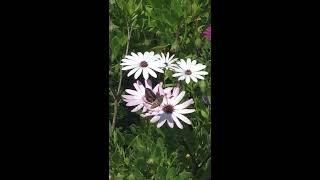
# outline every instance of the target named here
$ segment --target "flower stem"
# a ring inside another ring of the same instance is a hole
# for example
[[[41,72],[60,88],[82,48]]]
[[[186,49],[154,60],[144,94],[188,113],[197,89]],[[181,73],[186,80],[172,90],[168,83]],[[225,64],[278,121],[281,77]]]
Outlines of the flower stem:
[[[112,123],[112,129],[114,129],[116,125],[116,120],[118,109],[118,107],[120,100],[118,100],[120,96],[120,92],[122,81],[122,70],[120,70],[119,77],[119,82],[116,95],[114,101],[114,111]],[[128,40],[126,48],[125,55],[129,54],[128,53],[128,52],[130,41],[132,29],[132,25],[130,28],[127,22],[127,32]]]
[[[194,155],[190,148],[184,138],[182,141],[183,146],[186,148],[186,149],[188,153],[189,154],[191,155],[192,167],[192,174],[195,175],[198,169],[197,165],[198,166]]]

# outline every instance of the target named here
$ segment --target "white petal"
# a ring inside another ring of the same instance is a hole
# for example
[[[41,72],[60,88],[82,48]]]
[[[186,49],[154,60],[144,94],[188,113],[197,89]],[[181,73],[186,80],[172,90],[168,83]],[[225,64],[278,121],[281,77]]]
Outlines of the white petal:
[[[186,76],[186,83],[189,84],[190,82],[190,77],[188,76]]]
[[[165,88],[163,91],[163,93],[169,95],[167,96],[171,96],[171,92],[173,88],[174,87],[167,87],[169,88]]]
[[[127,106],[135,106],[140,104],[143,102],[140,100],[133,100],[129,101],[126,105]]]
[[[157,84],[153,89],[153,91],[155,94],[158,93],[159,88],[160,84]],[[151,88],[150,87],[150,89],[151,89]]]
[[[122,59],[121,62],[126,63],[133,64],[131,65],[135,64],[139,64],[139,62],[135,60],[129,59]]]
[[[164,73],[164,71],[156,66],[157,65],[151,64],[149,64],[148,67],[158,72],[163,73]]]
[[[174,111],[180,114],[187,114],[195,112],[195,109],[182,109],[178,110],[176,110]]]
[[[157,60],[155,61],[154,61],[151,63],[152,65],[157,67],[160,68],[166,67],[165,63],[162,61]]]
[[[136,91],[129,89],[124,90],[129,94],[137,96],[139,96],[139,93]]]
[[[174,53],[171,57],[167,56],[169,57],[168,61],[170,62],[173,58],[175,56]],[[175,59],[177,59],[176,57]],[[169,53],[168,54],[169,56]]]
[[[195,82],[197,82],[197,78],[195,78],[191,73],[190,78]]]
[[[198,79],[202,79],[203,81],[204,77],[201,76],[193,73],[192,76],[196,77]]]
[[[167,121],[165,119],[161,118],[160,119],[160,120],[157,125],[157,128],[159,128]]]
[[[195,60],[193,60],[192,63],[192,67],[196,65],[197,61]]]
[[[193,72],[193,74],[202,75],[207,75],[209,73],[205,71],[199,71],[197,72]]]
[[[120,70],[127,70],[132,69],[137,67],[137,65],[128,65],[130,66],[125,66]]]
[[[150,75],[154,77],[155,78],[157,78],[157,74],[151,69],[150,68],[146,68],[146,69]]]
[[[173,104],[172,105],[174,106],[180,102],[184,96],[185,95],[185,91],[182,91],[174,100]]]
[[[132,61],[139,62],[139,58],[134,56],[127,55],[126,54],[125,59],[122,60],[128,59],[126,60]]]
[[[153,123],[157,122],[160,118],[160,116],[155,116],[149,121],[152,123]]]
[[[173,114],[171,115],[173,120],[180,129],[183,129],[183,127],[179,120],[178,121],[177,117]]]
[[[139,91],[137,92],[141,91],[139,84],[140,83],[134,83],[133,86],[135,87],[136,91]],[[141,94],[140,92],[139,94]]]
[[[167,52],[166,60],[167,59],[168,61],[169,57],[169,52]]]
[[[137,67],[135,68],[128,72],[130,73],[127,74],[127,78],[128,77],[135,73],[140,67]]]
[[[140,83],[139,88],[140,88],[139,92],[143,97],[145,94],[145,87],[141,84]]]
[[[127,95],[122,95],[122,97],[128,100],[136,99],[140,99],[141,98],[137,96]]]
[[[167,123],[170,128],[173,128],[174,127],[174,123],[172,119],[171,115],[167,115],[167,119],[166,117],[167,121]]]
[[[199,71],[206,68],[206,66],[201,64],[197,64],[197,65],[191,67],[191,70],[194,71]]]
[[[146,69],[145,67],[143,70],[143,75],[144,79],[148,79],[149,78],[149,74],[147,70]]]
[[[180,119],[187,124],[191,125],[192,124],[190,120],[188,118],[181,114],[174,112],[173,113],[176,117]]]
[[[148,88],[149,86],[151,89],[152,85],[152,81],[150,79],[146,79],[148,80],[145,80],[146,88],[148,84]]]
[[[165,55],[161,52],[161,59],[165,59]]]
[[[121,66],[129,66],[134,65],[138,66],[140,64],[136,63],[120,63]]]
[[[129,102],[133,100],[131,99],[122,98],[124,99],[121,99],[125,102]]]
[[[174,59],[169,62],[169,64],[174,65],[176,64],[172,64],[179,58],[176,58]]]
[[[176,73],[172,75],[172,77],[176,77],[184,75],[184,73],[180,72],[178,73]]]
[[[134,57],[138,57],[138,55],[132,52],[131,51],[131,55]]]
[[[190,99],[180,104],[175,106],[174,109],[176,110],[180,110],[185,108],[189,106],[194,103],[193,99]]]
[[[184,70],[181,68],[175,68],[173,69],[177,72],[181,72],[181,73],[185,71],[186,70]]]
[[[158,90],[160,95],[164,95],[164,91],[162,87],[162,84],[164,83],[160,82],[159,85],[159,86]]]
[[[168,104],[168,100],[166,96],[164,96],[162,104]]]
[[[191,59],[189,57],[187,60],[187,68],[190,69],[191,67]]]
[[[132,112],[136,112],[142,108],[143,106],[143,104],[141,104],[139,105],[130,111]]]
[[[185,70],[187,69],[187,65],[185,61],[183,60],[185,59],[181,59],[180,62],[176,62],[180,65],[180,67]]]
[[[144,114],[147,110],[147,107],[145,106],[143,106],[142,114],[143,112]]]
[[[140,69],[135,73],[134,78],[137,79],[140,75],[142,71],[142,68],[138,68]]]
[[[179,93],[180,88],[179,87],[175,87],[173,90],[172,96],[176,97]]]
[[[187,77],[184,75],[178,78],[179,82],[180,81],[185,79]]]

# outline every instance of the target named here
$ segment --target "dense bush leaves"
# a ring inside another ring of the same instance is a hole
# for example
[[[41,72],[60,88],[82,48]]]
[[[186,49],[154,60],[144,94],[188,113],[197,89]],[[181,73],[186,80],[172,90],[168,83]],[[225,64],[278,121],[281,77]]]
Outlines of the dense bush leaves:
[[[186,116],[192,121],[192,126],[183,123],[184,129],[170,129],[166,124],[160,129],[149,122],[150,118],[142,118],[130,111],[121,100],[121,95],[125,89],[132,89],[133,77],[127,77],[127,72],[121,72],[120,62],[126,53],[127,46],[129,52],[139,52],[152,51],[156,53],[167,52],[174,53],[176,58],[182,59],[191,58],[207,66],[205,70],[211,75],[211,49],[210,42],[203,38],[202,33],[210,23],[210,0],[109,0],[109,45],[110,53],[109,60],[110,64],[109,68],[110,90],[105,96],[109,96],[109,142],[109,175],[114,179],[123,179],[136,180],[147,179],[166,180],[211,179],[211,141],[210,103],[211,76],[206,76],[204,80],[200,80],[196,83],[187,84],[172,77],[172,71],[167,71],[151,81],[158,83],[163,80],[166,86],[177,86],[186,91],[186,98],[193,98],[195,102],[192,106],[197,111]],[[112,128],[113,121],[117,122],[116,127]],[[207,97],[207,100],[202,97]]]

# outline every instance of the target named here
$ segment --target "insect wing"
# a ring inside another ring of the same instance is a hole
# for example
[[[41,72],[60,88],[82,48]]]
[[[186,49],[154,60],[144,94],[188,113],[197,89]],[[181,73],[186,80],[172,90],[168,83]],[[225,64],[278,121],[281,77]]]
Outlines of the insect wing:
[[[147,101],[150,102],[154,102],[155,101],[157,97],[153,92],[151,89],[146,88],[145,91],[145,96]]]

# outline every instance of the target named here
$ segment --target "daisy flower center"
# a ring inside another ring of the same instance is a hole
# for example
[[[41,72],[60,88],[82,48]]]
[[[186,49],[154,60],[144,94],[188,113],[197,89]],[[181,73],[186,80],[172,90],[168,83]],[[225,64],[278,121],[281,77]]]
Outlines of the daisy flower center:
[[[141,67],[147,67],[148,65],[148,63],[146,61],[142,61],[140,64]]]
[[[174,109],[172,105],[166,105],[163,107],[163,111],[166,113],[172,113]]]
[[[193,73],[189,70],[186,70],[185,73],[187,75],[191,75]]]

